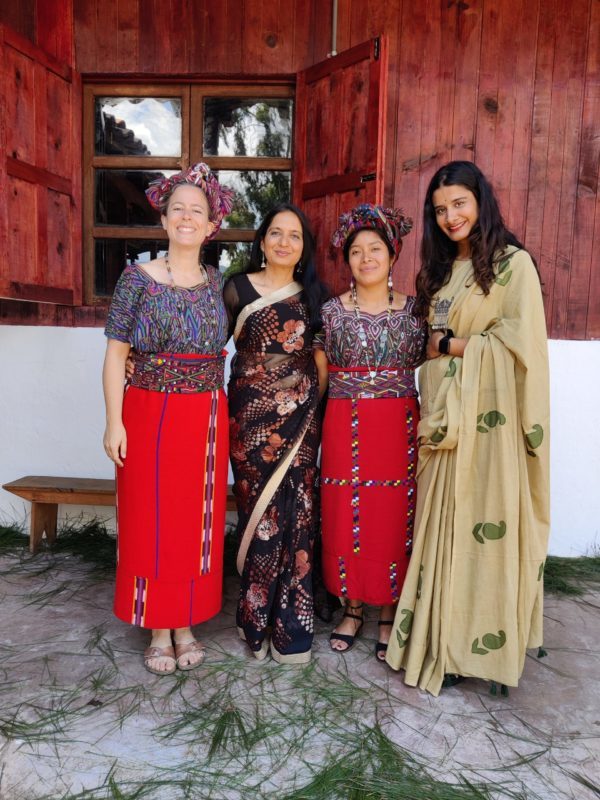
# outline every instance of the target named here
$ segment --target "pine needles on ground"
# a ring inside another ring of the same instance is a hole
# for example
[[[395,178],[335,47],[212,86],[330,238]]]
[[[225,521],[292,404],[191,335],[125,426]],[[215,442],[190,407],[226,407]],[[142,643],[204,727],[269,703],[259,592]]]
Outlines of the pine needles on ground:
[[[549,593],[576,596],[584,594],[591,584],[596,584],[600,582],[600,557],[596,556],[576,558],[549,556],[546,561],[544,569],[544,590]]]
[[[9,525],[0,525],[0,552],[5,551],[10,551],[27,548],[29,544],[24,525],[20,525],[13,523]]]
[[[65,553],[76,555],[85,563],[91,565],[95,574],[113,574],[116,563],[116,538],[109,533],[104,522],[98,519],[80,520],[65,520],[60,529],[55,544],[50,548],[52,553],[58,554]]]

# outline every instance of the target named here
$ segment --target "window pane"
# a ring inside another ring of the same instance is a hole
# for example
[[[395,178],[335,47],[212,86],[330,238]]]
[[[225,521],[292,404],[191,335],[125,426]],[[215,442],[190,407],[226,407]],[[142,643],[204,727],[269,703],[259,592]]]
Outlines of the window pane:
[[[117,280],[126,265],[135,262],[143,263],[164,255],[166,251],[166,240],[133,240],[111,239],[96,239],[95,244],[95,295],[108,297],[112,296]]]
[[[225,273],[227,277],[232,274],[242,271],[249,261],[252,242],[232,242],[210,241],[203,249],[203,263],[209,264],[218,268],[220,272]]]
[[[95,155],[180,156],[182,139],[181,98],[97,97],[95,103]]]
[[[145,196],[145,190],[152,181],[175,174],[175,170],[157,170],[153,171],[139,170],[114,170],[96,169],[95,174],[95,225],[105,224],[122,226],[129,225],[142,225],[155,226],[159,224],[159,214],[150,205]]]
[[[237,171],[221,170],[217,173],[220,182],[234,189],[236,194],[232,213],[225,218],[223,227],[227,228],[248,229],[256,229],[268,211],[276,204],[290,201],[291,173],[276,171]]]
[[[204,99],[204,121],[203,154],[211,156],[238,156],[291,158],[292,124],[293,100],[286,99],[217,98]]]

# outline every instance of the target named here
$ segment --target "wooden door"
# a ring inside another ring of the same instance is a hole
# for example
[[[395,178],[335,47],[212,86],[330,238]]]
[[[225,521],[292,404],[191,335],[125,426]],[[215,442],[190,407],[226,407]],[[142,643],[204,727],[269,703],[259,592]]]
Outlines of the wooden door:
[[[362,202],[382,203],[383,197],[387,66],[384,37],[376,37],[299,73],[297,79],[295,137],[294,151],[295,165],[293,192],[294,202],[305,211],[312,223],[317,237],[317,264],[320,275],[333,293],[338,294],[348,285],[349,275],[340,254],[333,256],[330,252],[329,243],[340,213]]]
[[[4,298],[72,305],[81,303],[81,90],[79,76],[70,66],[58,61],[8,27],[0,26],[0,187],[0,297]]]

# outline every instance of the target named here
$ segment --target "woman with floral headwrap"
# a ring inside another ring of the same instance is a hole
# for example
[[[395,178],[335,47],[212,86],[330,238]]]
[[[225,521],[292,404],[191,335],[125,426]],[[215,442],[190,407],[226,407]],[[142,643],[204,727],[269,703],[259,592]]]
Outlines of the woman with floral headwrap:
[[[168,235],[168,254],[146,264],[127,265],[116,286],[105,331],[108,340],[103,375],[107,422],[103,443],[107,454],[116,465],[117,485],[118,556],[114,610],[117,617],[132,624],[152,629],[152,641],[144,656],[145,668],[161,676],[200,666],[205,654],[202,645],[195,640],[190,627],[217,614],[221,607],[223,545],[228,449],[228,413],[224,391],[224,346],[228,337],[228,322],[222,298],[222,281],[218,271],[200,263],[201,246],[216,234],[232,203],[232,192],[220,184],[206,165],[202,163],[155,183],[146,191],[150,204],[161,212],[161,222]],[[125,361],[132,351],[135,367],[129,388],[124,392]]]
[[[329,395],[323,428],[321,476],[323,571],[327,590],[345,599],[344,616],[329,638],[332,650],[347,653],[363,626],[363,603],[381,606],[376,657],[384,660],[395,609],[411,553],[415,496],[416,428],[419,415],[414,375],[416,366],[423,360],[426,340],[426,324],[414,311],[415,299],[393,290],[392,270],[402,247],[401,238],[410,232],[413,222],[399,210],[364,203],[341,216],[331,244],[342,249],[351,274],[349,291],[327,302],[322,309],[323,329],[315,342],[317,362],[327,360],[329,372]]]

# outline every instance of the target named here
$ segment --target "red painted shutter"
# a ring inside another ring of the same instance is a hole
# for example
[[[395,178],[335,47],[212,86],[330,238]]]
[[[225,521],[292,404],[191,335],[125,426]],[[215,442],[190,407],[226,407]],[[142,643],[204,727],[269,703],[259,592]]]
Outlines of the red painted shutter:
[[[0,219],[0,297],[14,299],[72,305],[81,304],[81,89],[79,75],[70,67],[57,61],[7,27],[0,26]]]
[[[334,259],[329,252],[329,240],[336,226],[339,214],[362,202],[380,203],[383,199],[387,65],[385,42],[383,37],[378,37],[341,53],[298,74],[297,83],[295,125],[294,202],[306,212],[317,233],[317,263],[320,275],[336,295],[348,286],[348,275],[340,256]]]

